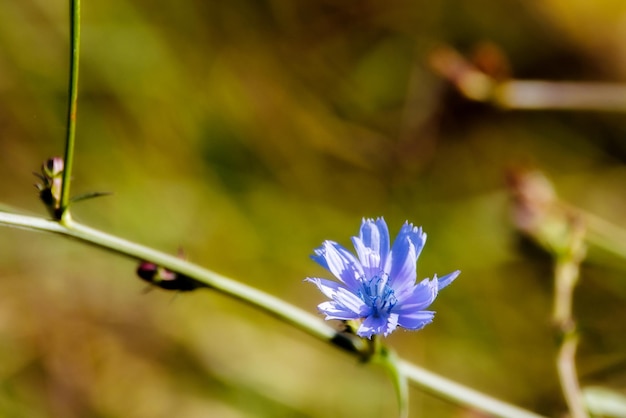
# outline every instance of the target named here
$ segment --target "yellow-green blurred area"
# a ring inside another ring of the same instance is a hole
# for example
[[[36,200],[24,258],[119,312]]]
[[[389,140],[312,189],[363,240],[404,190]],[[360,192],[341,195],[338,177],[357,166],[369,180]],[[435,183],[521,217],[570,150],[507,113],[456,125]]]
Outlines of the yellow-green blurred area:
[[[505,173],[513,167],[534,167],[548,175],[561,198],[618,226],[626,226],[626,113],[504,110],[464,99],[428,66],[432,50],[444,44],[467,55],[486,42],[501,53],[514,77],[527,79],[626,82],[625,4],[620,1],[375,1],[255,0],[207,1],[89,0],[82,3],[82,39],[77,139],[72,194],[113,191],[113,195],[75,204],[72,217],[98,229],[175,254],[181,247],[190,260],[279,297],[313,313],[324,298],[305,276],[331,277],[308,257],[326,238],[348,246],[363,217],[384,216],[394,235],[406,219],[424,228],[429,238],[418,265],[420,278],[462,269],[462,275],[435,300],[436,321],[420,332],[397,331],[385,341],[404,358],[465,385],[551,417],[565,412],[556,370],[556,334],[551,325],[552,262],[549,256],[521,241],[510,218]],[[207,290],[178,294],[147,288],[135,275],[136,261],[54,236],[3,227],[0,236],[0,415],[5,417],[184,418],[211,417],[393,417],[397,412],[392,385],[384,373],[242,304]],[[47,0],[0,1],[0,187],[1,203],[47,217],[32,185],[42,160],[63,153],[67,99],[68,2]],[[626,261],[590,246],[573,304],[581,340],[577,361],[581,383],[626,391]],[[475,417],[482,416],[412,388],[411,417]]]

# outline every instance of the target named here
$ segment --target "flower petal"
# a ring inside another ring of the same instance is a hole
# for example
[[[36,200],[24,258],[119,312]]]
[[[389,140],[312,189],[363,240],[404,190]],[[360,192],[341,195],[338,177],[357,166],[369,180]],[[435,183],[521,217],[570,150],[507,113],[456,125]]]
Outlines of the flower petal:
[[[420,227],[415,227],[411,223],[405,222],[400,231],[392,247],[385,271],[389,272],[390,280],[390,285],[397,291],[402,290],[408,286],[413,285],[416,280],[416,267],[417,259],[423,248],[427,237]]]
[[[407,229],[407,235],[409,239],[415,247],[415,254],[416,260],[420,255],[422,250],[426,242],[427,234],[423,231],[421,227],[415,227],[407,222],[406,221],[401,230]]]
[[[321,247],[315,250],[315,255],[311,258],[328,270],[351,289],[357,289],[359,286],[359,280],[364,274],[362,266],[350,252],[342,246],[332,241],[325,241]]]
[[[412,330],[417,330],[422,328],[432,322],[434,318],[435,312],[431,311],[417,311],[410,314],[399,315],[398,325],[404,328]]]
[[[389,248],[390,242],[388,228],[383,218],[382,217],[375,220],[369,219],[364,219],[360,231],[360,238],[366,247],[371,249],[376,252],[383,254],[389,252]]]
[[[418,284],[414,286],[410,293],[408,291],[401,295],[395,294],[399,302],[393,307],[392,311],[401,315],[405,314],[409,314],[425,309],[433,303],[438,293],[437,281],[425,279]]]
[[[328,315],[333,315],[337,319],[353,319],[365,317],[370,314],[371,310],[360,297],[344,287],[341,283],[318,278],[308,278],[304,280],[313,283],[314,283],[323,294],[333,300],[319,304],[318,308]]]
[[[359,315],[359,317],[365,317],[370,315],[372,308],[369,306],[357,295],[344,288],[339,288],[333,300],[338,304],[349,309]]]
[[[421,227],[416,227],[411,223],[407,221],[401,228],[397,237],[406,236],[415,247],[416,258],[419,256],[425,244],[427,236],[426,233],[423,232]]]
[[[375,220],[369,219],[363,219],[360,231],[359,237],[353,237],[352,240],[366,275],[369,278],[380,273],[385,263],[389,250],[389,234],[387,226],[383,218],[379,218]]]
[[[389,276],[389,284],[394,290],[398,290],[415,283],[416,279],[416,264],[415,247],[406,235],[399,235],[396,239],[388,258],[385,269]]]
[[[387,336],[397,328],[399,320],[399,315],[395,313],[390,313],[388,318],[387,323],[386,331],[384,332],[384,336]]]
[[[382,271],[382,259],[381,254],[377,252],[370,248],[366,247],[363,243],[359,237],[353,237],[352,240],[358,256],[360,262],[363,268],[364,274],[366,278],[370,278],[378,274]]]
[[[310,282],[316,285],[321,292],[326,296],[333,299],[339,287],[343,287],[343,285],[334,281],[318,278],[306,278],[305,281]]]
[[[440,290],[444,288],[449,285],[452,281],[454,281],[459,274],[460,274],[460,270],[457,270],[440,278],[437,278],[436,274],[433,279],[437,279],[438,283],[438,290]]]
[[[388,331],[389,327],[388,318],[387,316],[375,316],[371,315],[366,318],[365,319],[357,331],[357,335],[368,338],[375,334],[384,334],[386,335],[392,331]],[[395,325],[393,328],[395,329]]]
[[[326,301],[318,305],[318,310],[326,315],[326,320],[336,319],[341,320],[348,320],[359,319],[360,317],[358,314],[347,308],[339,305],[332,301]]]

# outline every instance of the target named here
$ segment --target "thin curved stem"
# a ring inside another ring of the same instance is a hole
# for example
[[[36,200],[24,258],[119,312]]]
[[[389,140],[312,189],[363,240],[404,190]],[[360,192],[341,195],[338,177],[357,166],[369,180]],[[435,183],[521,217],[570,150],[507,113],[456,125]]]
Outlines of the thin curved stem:
[[[399,360],[395,352],[387,348],[382,348],[378,353],[374,355],[373,360],[382,366],[391,378],[396,394],[398,406],[398,418],[408,418],[409,414],[409,396],[408,379],[398,361]]]
[[[575,360],[578,342],[578,337],[574,331],[564,336],[563,341],[559,349],[557,357],[557,368],[560,382],[561,380],[562,389],[566,402],[571,413],[572,418],[588,418],[589,416],[585,408],[584,398],[579,384]]]
[[[287,303],[280,299],[196,265],[182,259],[103,232],[78,223],[70,219],[63,223],[27,216],[4,213],[0,213],[0,224],[9,224],[14,226],[59,234],[138,260],[152,262],[169,270],[195,279],[211,288],[252,305],[294,326],[319,339],[330,341],[336,338],[336,331],[314,316]],[[354,337],[355,350],[366,349],[361,340]]]
[[[0,212],[0,224],[24,229],[54,233],[102,248],[128,257],[151,262],[174,272],[185,275],[203,283],[210,288],[255,307],[295,327],[316,338],[334,345],[348,352],[362,357],[370,348],[363,340],[355,336],[337,332],[318,317],[273,296],[181,259],[80,224],[68,218],[62,223],[36,217]],[[542,418],[541,416],[491,397],[427,371],[404,360],[397,359],[397,372],[406,377],[413,385],[441,398],[502,418]]]
[[[70,0],[70,47],[69,96],[65,145],[64,167],[60,203],[60,212],[58,218],[69,218],[69,214],[67,211],[70,199],[70,186],[73,161],[75,137],[78,89],[79,62],[80,44],[80,0]]]
[[[585,225],[582,219],[576,218],[570,221],[570,243],[560,254],[556,254],[556,259],[554,271],[555,288],[553,320],[558,332],[559,341],[559,348],[557,356],[557,369],[564,397],[573,418],[588,418],[589,415],[586,410],[584,400],[580,386],[576,369],[575,356],[578,343],[575,320],[573,316],[572,307],[575,287],[578,281],[580,273],[580,265],[585,256],[585,248],[584,243],[586,231]]]
[[[399,367],[410,382],[420,382],[422,389],[443,399],[456,403],[465,405],[481,411],[487,412],[497,417],[506,418],[541,418],[542,416],[507,403],[494,398],[440,376],[416,366],[404,360],[398,360]]]

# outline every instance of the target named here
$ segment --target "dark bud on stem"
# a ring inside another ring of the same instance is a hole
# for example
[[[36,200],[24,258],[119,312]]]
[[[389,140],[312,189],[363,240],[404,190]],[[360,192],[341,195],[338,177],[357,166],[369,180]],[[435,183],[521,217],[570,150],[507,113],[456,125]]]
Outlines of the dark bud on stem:
[[[63,169],[64,171],[64,162],[62,158],[58,157],[51,157],[42,164],[41,173],[34,173],[42,182],[34,185],[39,191],[40,198],[54,219],[60,219],[60,209]]]
[[[191,291],[201,287],[207,286],[196,280],[184,275],[170,271],[164,268],[160,267],[153,263],[147,262],[141,262],[137,270],[137,275],[143,280],[153,285],[166,290],[187,291]]]

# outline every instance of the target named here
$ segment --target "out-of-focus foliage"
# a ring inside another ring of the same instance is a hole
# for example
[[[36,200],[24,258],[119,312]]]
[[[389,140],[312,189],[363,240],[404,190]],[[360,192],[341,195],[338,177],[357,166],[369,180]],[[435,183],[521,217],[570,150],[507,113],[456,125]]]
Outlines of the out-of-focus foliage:
[[[625,81],[626,55],[623,40],[626,5],[615,1],[584,2],[450,1],[203,1],[91,0],[83,2],[82,47],[74,192],[111,191],[114,195],[77,203],[73,217],[112,233],[174,253],[182,246],[189,259],[314,311],[321,295],[302,278],[323,273],[307,256],[326,238],[348,244],[362,217],[384,216],[394,235],[405,219],[423,227],[430,237],[418,265],[421,278],[461,268],[462,276],[436,301],[436,322],[418,333],[396,333],[387,340],[403,357],[445,376],[546,415],[555,416],[564,409],[554,365],[555,348],[550,321],[552,287],[550,258],[521,243],[509,219],[504,174],[510,167],[533,166],[548,174],[561,198],[619,225],[626,225],[626,119],[623,114],[503,111],[463,99],[427,67],[431,49],[448,44],[469,55],[484,41],[496,46],[508,59],[512,76],[559,80]],[[177,296],[157,290],[146,293],[131,261],[55,237],[2,228],[0,242],[0,415],[22,417],[388,417],[395,413],[393,389],[384,375],[250,308],[203,290]],[[68,7],[65,1],[21,0],[0,3],[0,190],[3,203],[47,216],[37,197],[32,174],[45,158],[62,153],[66,104]],[[582,384],[626,390],[626,320],[626,262],[590,248],[574,304],[581,336],[578,364]],[[470,414],[413,389],[411,396],[412,416],[459,417]]]

